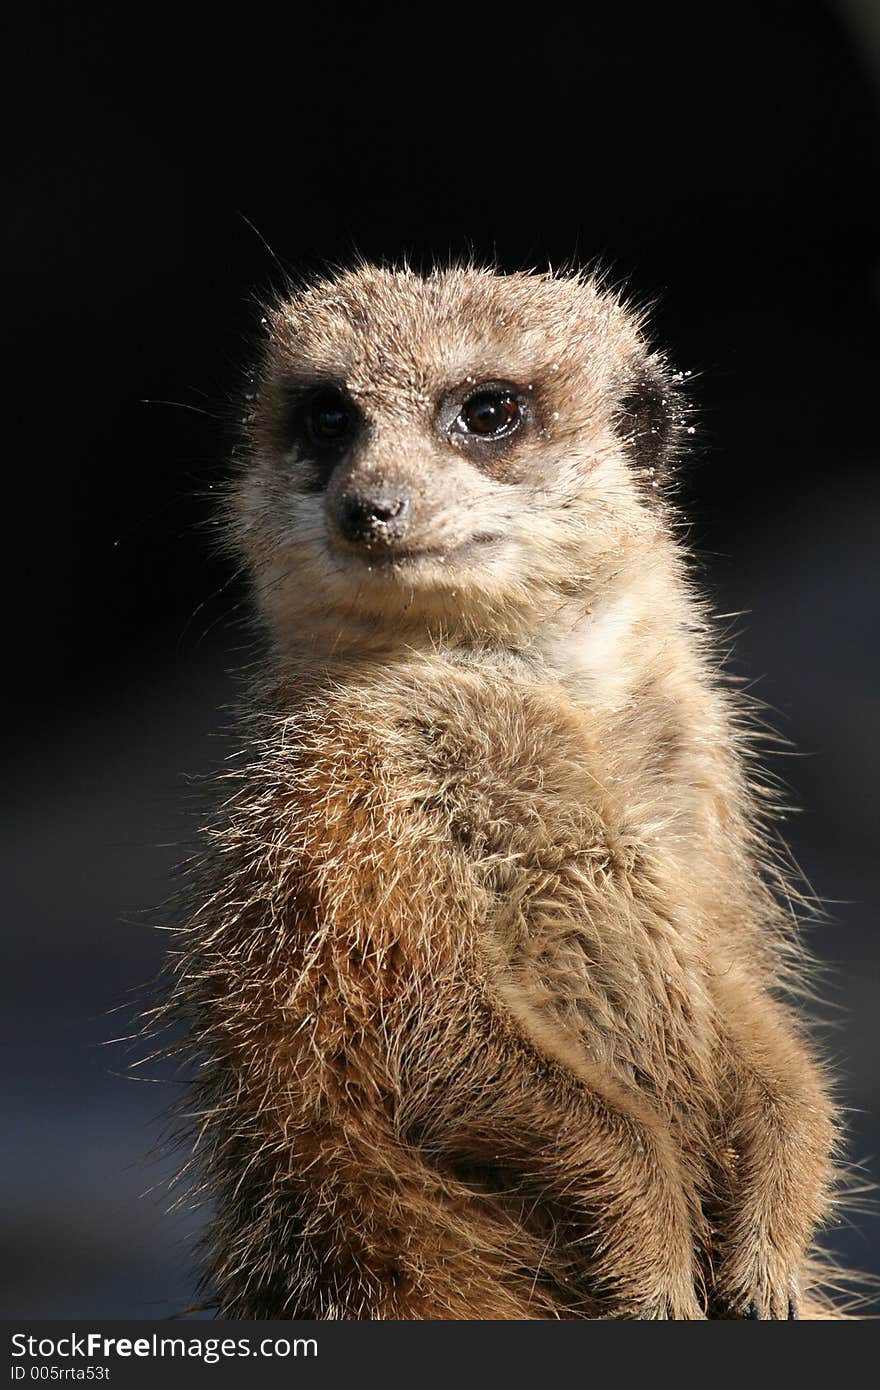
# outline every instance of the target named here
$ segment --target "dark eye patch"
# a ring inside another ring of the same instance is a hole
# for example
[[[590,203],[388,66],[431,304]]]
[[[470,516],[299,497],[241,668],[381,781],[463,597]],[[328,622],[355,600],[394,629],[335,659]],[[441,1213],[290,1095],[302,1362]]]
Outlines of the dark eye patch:
[[[362,411],[342,385],[326,382],[306,387],[293,387],[289,393],[284,411],[282,427],[283,442],[286,448],[295,449],[317,465],[316,486],[323,486],[332,467],[361,436],[367,424]]]
[[[347,393],[337,387],[327,386],[314,391],[303,404],[302,415],[305,431],[311,442],[320,448],[337,448],[351,439],[356,431],[359,421],[358,409]]]
[[[318,449],[338,450],[352,441],[363,419],[358,407],[343,386],[328,383],[304,390],[292,392],[287,415],[287,432],[291,443],[309,444]]]

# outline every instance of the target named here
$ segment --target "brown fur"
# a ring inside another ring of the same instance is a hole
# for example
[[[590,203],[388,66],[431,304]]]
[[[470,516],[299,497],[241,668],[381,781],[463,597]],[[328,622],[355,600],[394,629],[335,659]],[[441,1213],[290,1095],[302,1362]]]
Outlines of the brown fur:
[[[819,1308],[807,1286],[809,1246],[830,1204],[832,1114],[822,1070],[786,997],[799,969],[749,767],[743,711],[725,684],[657,482],[682,424],[673,377],[645,345],[638,318],[588,279],[450,269],[426,277],[365,267],[302,291],[273,310],[246,454],[229,503],[229,535],[247,563],[272,648],[203,857],[201,901],[180,941],[173,1008],[188,1018],[202,1133],[195,1155],[216,1205],[205,1269],[222,1310],[235,1317],[392,1318],[783,1317]],[[343,383],[371,426],[318,486],[309,457],[284,436],[287,391],[325,380]],[[475,458],[437,427],[437,402],[462,382],[515,381],[531,415],[510,446]],[[342,544],[332,525],[341,487],[411,488],[410,560]],[[649,379],[655,398],[646,418],[628,403]]]

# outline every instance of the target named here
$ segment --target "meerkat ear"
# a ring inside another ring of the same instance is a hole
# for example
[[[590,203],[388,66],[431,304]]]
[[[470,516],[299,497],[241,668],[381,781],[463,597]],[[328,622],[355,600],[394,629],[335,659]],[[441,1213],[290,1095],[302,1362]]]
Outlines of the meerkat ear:
[[[683,402],[677,387],[682,375],[671,373],[660,357],[653,355],[636,364],[627,383],[619,405],[619,429],[621,440],[637,472],[648,486],[660,486],[667,478],[680,448],[684,414]]]

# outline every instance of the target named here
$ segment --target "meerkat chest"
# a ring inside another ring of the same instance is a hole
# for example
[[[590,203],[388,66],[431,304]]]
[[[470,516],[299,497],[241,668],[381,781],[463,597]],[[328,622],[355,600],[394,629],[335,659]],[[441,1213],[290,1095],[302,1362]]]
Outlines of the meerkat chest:
[[[463,712],[459,691],[452,716],[439,708],[419,725],[418,739],[433,784],[431,798],[457,854],[464,858],[489,907],[484,925],[486,951],[509,985],[555,1028],[578,1040],[578,1045],[662,1090],[666,1087],[672,1057],[689,1052],[707,1006],[699,923],[688,909],[687,876],[679,871],[675,830],[663,833],[675,795],[673,787],[652,786],[650,776],[640,777],[603,723],[541,691],[493,688]]]

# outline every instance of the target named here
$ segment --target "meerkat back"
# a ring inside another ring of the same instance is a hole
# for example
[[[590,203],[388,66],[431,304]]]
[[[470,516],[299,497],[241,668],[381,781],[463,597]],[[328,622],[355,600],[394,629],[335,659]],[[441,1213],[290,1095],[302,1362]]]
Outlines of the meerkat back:
[[[204,1134],[196,1154],[216,1209],[205,1252],[205,1282],[229,1317],[388,1318],[788,1318],[817,1313],[823,1296],[810,1269],[813,1235],[830,1208],[833,1115],[822,1068],[786,995],[798,966],[775,893],[759,798],[741,764],[742,716],[724,681],[673,527],[664,482],[683,430],[677,378],[645,342],[639,318],[588,278],[451,269],[420,276],[365,267],[304,289],[272,309],[244,451],[227,501],[227,537],[248,569],[267,652],[194,874],[193,910],[174,957],[172,1011],[184,1016],[197,1075],[192,1106]]]

